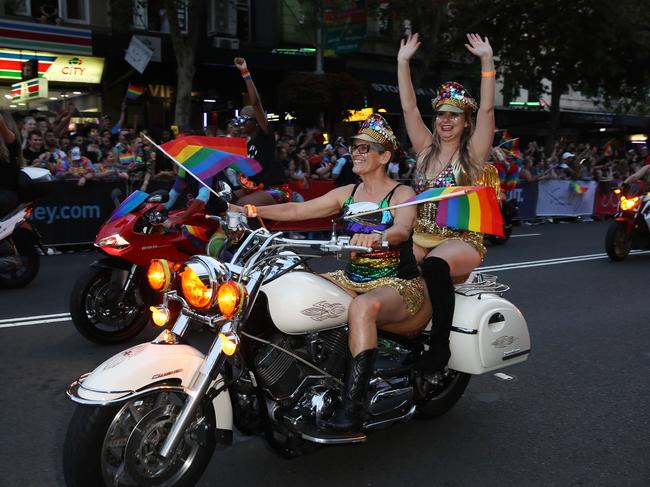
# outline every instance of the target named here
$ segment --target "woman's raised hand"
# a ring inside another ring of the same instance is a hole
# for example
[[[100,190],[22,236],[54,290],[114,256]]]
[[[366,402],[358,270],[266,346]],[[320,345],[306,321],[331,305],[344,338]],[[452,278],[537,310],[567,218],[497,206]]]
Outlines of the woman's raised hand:
[[[492,48],[487,38],[482,39],[478,34],[467,34],[467,37],[469,44],[465,44],[465,47],[474,55],[482,59],[488,58],[492,58],[493,54]]]
[[[414,55],[417,51],[421,43],[419,40],[419,35],[420,34],[416,33],[408,36],[406,39],[401,39],[400,46],[397,57],[398,61],[404,61],[408,62]]]

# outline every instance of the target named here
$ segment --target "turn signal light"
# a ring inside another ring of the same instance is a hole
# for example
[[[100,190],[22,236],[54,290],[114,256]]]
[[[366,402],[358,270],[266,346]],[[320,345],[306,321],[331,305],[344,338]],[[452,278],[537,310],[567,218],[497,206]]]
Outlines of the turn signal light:
[[[223,353],[229,356],[233,355],[235,352],[237,347],[237,343],[236,343],[222,333],[220,332],[219,337],[221,341],[221,348]]]
[[[187,266],[181,274],[181,282],[183,294],[191,306],[201,309],[209,307],[212,301],[213,292],[211,288],[205,285],[192,269]]]
[[[217,301],[222,315],[227,318],[231,318],[237,314],[242,308],[244,300],[242,299],[245,292],[245,290],[242,285],[234,281],[227,281],[218,288],[217,295]]]
[[[170,288],[172,274],[171,267],[168,261],[163,259],[153,259],[151,262],[147,272],[147,277],[150,287],[157,292],[165,292]]]
[[[621,196],[620,203],[621,210],[625,211],[633,209],[637,204],[638,203],[640,198],[637,196],[634,197],[629,199],[624,196]]]
[[[168,323],[170,316],[169,310],[165,307],[161,306],[157,307],[155,306],[151,306],[150,309],[152,313],[152,320],[154,324],[160,327],[164,326]]]

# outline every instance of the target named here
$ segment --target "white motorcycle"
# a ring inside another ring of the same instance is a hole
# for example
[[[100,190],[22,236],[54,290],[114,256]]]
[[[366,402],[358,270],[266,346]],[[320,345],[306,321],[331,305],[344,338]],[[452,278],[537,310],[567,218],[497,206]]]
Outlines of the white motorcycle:
[[[33,210],[32,203],[23,203],[11,212],[5,215],[0,215],[0,289],[18,288],[23,287],[30,283],[36,276],[40,267],[40,259],[37,247],[44,253],[46,252],[40,241],[40,237],[34,228],[29,224],[28,220]],[[52,180],[50,171],[46,169],[33,167],[26,167],[21,169],[22,177],[31,183],[44,183]],[[21,190],[21,199],[25,199],[28,194],[23,195]],[[26,192],[34,193],[33,189],[29,188]]]
[[[330,281],[310,270],[306,256],[293,253],[299,247],[336,255],[352,251],[367,252],[373,249],[350,245],[348,237],[333,236],[327,241],[288,239],[264,229],[250,230],[243,215],[231,212],[222,225],[229,239],[239,239],[239,248],[228,264],[207,256],[194,256],[181,266],[153,260],[147,276],[152,287],[164,293],[162,306],[152,307],[153,321],[160,326],[174,321],[171,330],[165,329],[156,339],[117,354],[70,385],[66,395],[79,404],[70,423],[64,446],[64,473],[68,486],[190,486],[198,482],[217,444],[231,445],[234,425],[243,434],[261,434],[276,452],[291,458],[320,446],[363,442],[371,431],[416,417],[429,418],[444,414],[460,399],[471,377],[525,361],[530,353],[530,339],[526,323],[518,308],[500,296],[509,288],[490,276],[477,274],[456,288],[456,306],[450,342],[452,354],[447,370],[433,376],[420,376],[413,367],[424,347],[432,309],[429,304],[407,321],[386,326],[379,330],[378,351],[368,393],[368,413],[361,433],[336,433],[318,428],[333,412],[340,400],[347,354],[347,309],[353,297]],[[206,355],[187,343],[188,332],[194,325],[215,334]]]

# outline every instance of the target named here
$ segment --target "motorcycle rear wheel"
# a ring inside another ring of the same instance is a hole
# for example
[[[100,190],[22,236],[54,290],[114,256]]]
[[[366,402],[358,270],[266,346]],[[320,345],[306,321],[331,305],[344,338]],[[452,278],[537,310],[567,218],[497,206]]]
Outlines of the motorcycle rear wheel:
[[[146,290],[143,280],[143,271],[139,268],[135,274],[131,288],[119,303],[110,303],[110,287],[111,275],[116,269],[101,267],[91,267],[76,281],[70,300],[70,313],[74,325],[82,336],[93,342],[103,344],[112,344],[124,342],[136,336],[141,332],[148,322]]]
[[[607,254],[612,261],[623,261],[628,255],[631,249],[632,243],[631,236],[628,235],[627,223],[622,221],[614,221],[609,227],[606,235],[605,246]]]
[[[0,289],[13,289],[25,287],[37,276],[40,266],[40,257],[34,243],[32,236],[29,231],[21,228],[17,228],[11,237],[15,246],[18,255],[15,257],[20,259],[22,263],[16,270],[0,273]]]
[[[445,373],[437,374],[432,382],[427,381],[423,376],[416,377],[416,417],[420,419],[431,419],[443,415],[453,407],[463,394],[472,375],[448,369]]]
[[[199,411],[193,419],[170,460],[165,460],[157,454],[182,407],[185,397],[178,393],[162,392],[130,401],[121,406],[102,407],[79,405],[69,424],[63,448],[63,470],[67,487],[108,486],[124,487],[154,485],[161,487],[190,487],[197,483],[210,461],[216,445],[215,429],[216,425],[214,410],[211,404]]]

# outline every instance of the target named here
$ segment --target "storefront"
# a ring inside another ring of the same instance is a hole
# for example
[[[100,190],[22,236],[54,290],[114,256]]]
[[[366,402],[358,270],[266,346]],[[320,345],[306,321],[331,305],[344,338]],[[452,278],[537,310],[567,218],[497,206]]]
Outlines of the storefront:
[[[0,20],[0,108],[25,112],[35,109],[47,113],[56,113],[65,105],[72,102],[80,116],[91,116],[102,111],[102,94],[100,88],[104,67],[104,58],[92,57],[92,36],[90,30],[7,20]],[[31,79],[47,80],[46,89],[39,89],[39,96],[28,98],[16,95],[16,84]]]

